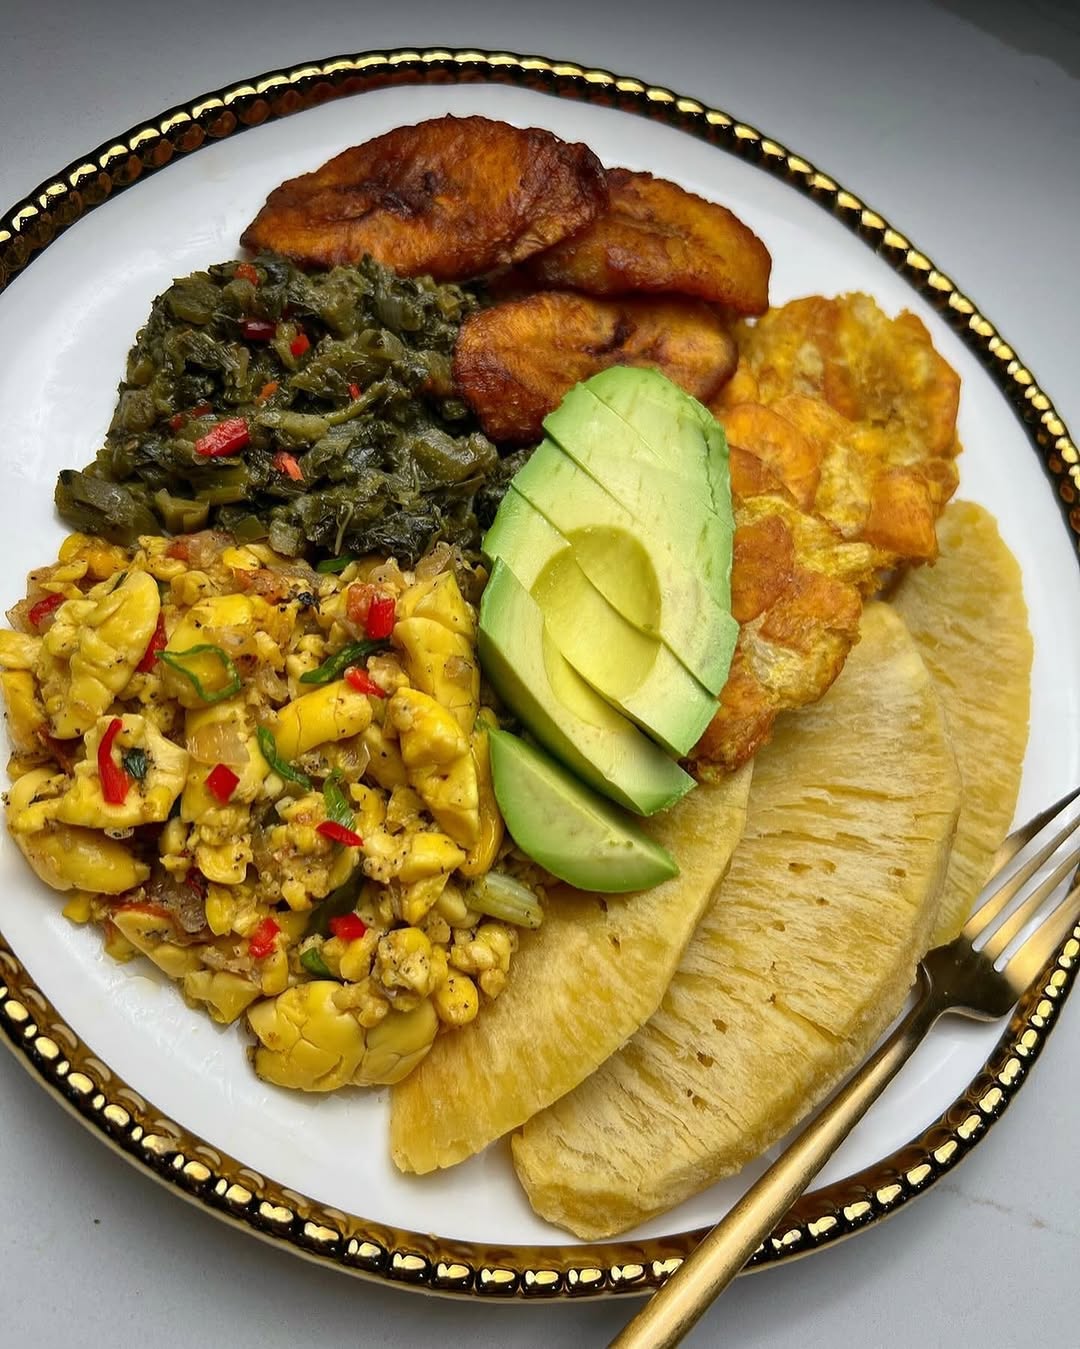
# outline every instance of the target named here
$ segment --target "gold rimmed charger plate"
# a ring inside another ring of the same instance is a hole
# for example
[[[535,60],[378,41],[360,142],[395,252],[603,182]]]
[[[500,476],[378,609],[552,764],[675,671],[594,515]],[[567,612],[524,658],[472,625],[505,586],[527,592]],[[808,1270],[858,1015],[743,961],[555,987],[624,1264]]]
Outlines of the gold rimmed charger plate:
[[[1057,412],[1019,357],[972,301],[898,230],[814,165],[726,113],[639,80],[538,57],[440,49],[364,53],[268,74],[194,100],[120,135],[62,171],[0,219],[0,291],[9,285],[64,231],[120,192],[209,146],[251,129],[345,97],[405,86],[505,85],[644,117],[736,156],[805,195],[854,232],[926,301],[987,369],[998,391],[1017,413],[1063,512],[1073,554],[1080,539],[1078,452]],[[54,1097],[129,1160],[198,1206],[287,1250],[358,1275],[395,1281],[408,1288],[448,1294],[535,1299],[649,1290],[663,1280],[696,1243],[702,1229],[602,1244],[509,1245],[426,1235],[370,1220],[306,1197],[230,1156],[159,1110],[95,1054],[85,1026],[68,1026],[7,941],[0,934],[0,1031],[17,1058]],[[990,1130],[1026,1080],[1074,982],[1080,945],[1073,934],[1016,1011],[979,1072],[928,1129],[878,1162],[803,1197],[749,1263],[754,1270],[806,1254],[847,1238],[899,1210],[957,1165]]]

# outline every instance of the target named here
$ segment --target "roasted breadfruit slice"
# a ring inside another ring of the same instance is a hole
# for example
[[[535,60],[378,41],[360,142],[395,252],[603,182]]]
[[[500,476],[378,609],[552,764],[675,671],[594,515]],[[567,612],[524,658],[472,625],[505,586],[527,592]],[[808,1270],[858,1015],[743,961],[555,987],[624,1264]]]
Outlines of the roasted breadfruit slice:
[[[653,175],[620,168],[608,170],[609,205],[587,227],[526,263],[525,275],[540,286],[572,289],[599,296],[644,292],[678,293],[722,304],[738,315],[758,315],[767,309],[771,258],[763,242],[729,210]]]
[[[514,1164],[534,1208],[541,1216],[589,1240],[622,1232],[738,1169],[793,1127],[859,1061],[902,1003],[935,918],[960,800],[959,779],[933,683],[904,624],[886,605],[874,604],[865,610],[862,639],[833,688],[817,706],[781,720],[773,743],[757,757],[746,828],[727,877],[692,938],[658,1012],[583,1085],[529,1121],[513,1139]]]
[[[463,1161],[576,1086],[614,1052],[655,1010],[696,923],[720,882],[744,826],[750,767],[716,786],[702,785],[669,811],[648,821],[644,827],[677,858],[681,873],[651,890],[625,896],[599,896],[561,887],[551,893],[541,929],[522,933],[510,984],[480,1017],[450,1035],[440,1036],[421,1065],[392,1091],[391,1146],[394,1162],[404,1171],[425,1173]]]
[[[706,303],[673,299],[632,299],[609,301],[553,290],[509,301],[469,314],[459,331],[452,368],[456,385],[493,441],[525,445],[541,439],[543,418],[552,412],[572,386],[613,365],[654,367],[703,403],[715,397],[734,369],[737,358],[735,344],[724,321]]]
[[[890,319],[867,295],[851,294],[832,299],[818,296],[799,299],[766,314],[754,324],[735,326],[741,356],[738,371],[710,406],[724,424],[731,444],[760,457],[803,506],[825,517],[849,539],[863,539],[891,555],[892,563],[932,561],[938,552],[934,524],[958,484],[956,424],[960,379],[935,349],[923,323],[909,312]]]
[[[585,225],[607,202],[603,165],[585,145],[566,142],[546,130],[518,127],[479,116],[443,117],[396,129],[343,152],[313,172],[291,179],[276,188],[240,240],[247,249],[271,249],[302,263],[323,267],[358,262],[367,253],[404,275],[430,274],[438,281],[462,281],[524,259]]]
[[[952,940],[966,919],[973,901],[988,879],[992,860],[1010,827],[1015,810],[1027,740],[1033,651],[1019,566],[1001,538],[993,517],[982,507],[965,501],[950,503],[938,524],[940,554],[935,566],[907,573],[893,597],[894,606],[907,624],[938,689],[963,785],[961,809],[932,945]]]

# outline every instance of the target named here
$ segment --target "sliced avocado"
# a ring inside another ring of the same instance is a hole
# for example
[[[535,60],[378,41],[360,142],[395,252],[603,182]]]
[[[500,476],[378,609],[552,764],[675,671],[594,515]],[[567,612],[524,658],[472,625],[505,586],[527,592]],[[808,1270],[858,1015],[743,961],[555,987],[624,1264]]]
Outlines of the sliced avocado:
[[[478,648],[483,670],[501,698],[552,754],[600,792],[637,813],[648,816],[672,804],[694,786],[693,779],[625,717],[618,713],[586,683],[567,661],[547,631],[541,609],[501,557],[495,563],[481,600]]]
[[[597,396],[593,378],[573,387],[555,410],[544,419],[545,432],[565,450],[586,431],[592,443],[605,450],[616,449],[621,458],[631,457],[649,471],[656,470],[676,478],[687,488],[695,488],[709,477],[708,457],[716,452],[726,459],[726,439],[709,441],[700,413],[708,411],[672,383],[671,388],[682,400],[666,407],[666,425],[660,426],[663,404],[648,391],[620,401],[630,405],[648,400],[648,414],[641,427]],[[718,511],[710,494],[696,499],[696,508],[727,519],[731,515],[730,502]],[[616,367],[603,374],[649,375],[656,372]]]
[[[507,492],[482,546],[489,560],[503,559],[541,607],[549,634],[571,665],[604,697],[673,754],[682,757],[696,744],[716,711],[717,701],[662,642],[632,626],[595,588],[578,565],[569,542],[538,510],[512,489]]]
[[[701,470],[690,466],[701,462],[703,452],[691,421],[685,415],[673,423],[671,397],[672,382],[657,371],[643,368],[612,367],[588,379],[585,386],[594,397],[622,419],[642,442],[651,447],[675,470],[691,472],[696,478]],[[714,508],[723,516],[730,517],[731,509],[728,451],[723,429],[704,405],[680,389],[683,396],[682,409],[695,415],[705,442],[703,466]]]
[[[715,510],[706,460],[710,448],[694,401],[673,383],[659,376],[667,391],[666,440],[655,447],[637,428],[597,398],[587,383],[574,387],[544,423],[548,435],[585,472],[621,502],[646,530],[662,540],[674,554],[693,560],[718,605],[730,608],[730,575],[734,525],[728,489],[724,513]],[[617,372],[633,385],[642,371],[619,367]],[[725,466],[727,455],[722,429],[718,428]]]
[[[583,784],[543,751],[505,731],[491,730],[489,739],[494,792],[509,832],[520,849],[555,876],[580,889],[608,893],[620,893],[650,888],[678,874],[679,868],[669,852],[650,838],[631,818]]]
[[[619,501],[579,467],[553,441],[545,440],[514,478],[511,489],[528,499],[567,539],[583,572],[598,590],[635,628],[660,638],[710,693],[718,693],[726,681],[739,628],[728,609],[716,601],[699,575],[695,553],[677,557],[666,544],[644,527]]]

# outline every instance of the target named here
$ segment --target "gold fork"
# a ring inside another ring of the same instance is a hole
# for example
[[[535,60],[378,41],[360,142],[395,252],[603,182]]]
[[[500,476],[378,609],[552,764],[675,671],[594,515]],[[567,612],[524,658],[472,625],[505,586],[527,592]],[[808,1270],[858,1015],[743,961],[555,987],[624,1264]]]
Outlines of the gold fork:
[[[999,885],[983,889],[981,902],[954,941],[929,951],[920,964],[916,1002],[880,1047],[707,1236],[611,1343],[610,1349],[660,1349],[677,1344],[737,1274],[916,1049],[939,1017],[949,1011],[980,1020],[1000,1019],[1013,1008],[1080,920],[1080,886],[1075,875],[1067,892],[999,971],[994,964],[1080,862],[1080,818],[1073,818]],[[1028,845],[1065,814],[1080,793],[1078,788],[1009,836],[994,858],[994,877]],[[1033,885],[1033,878],[1067,842],[1071,846],[1052,871]],[[1027,886],[1030,890],[1003,921],[997,921]]]

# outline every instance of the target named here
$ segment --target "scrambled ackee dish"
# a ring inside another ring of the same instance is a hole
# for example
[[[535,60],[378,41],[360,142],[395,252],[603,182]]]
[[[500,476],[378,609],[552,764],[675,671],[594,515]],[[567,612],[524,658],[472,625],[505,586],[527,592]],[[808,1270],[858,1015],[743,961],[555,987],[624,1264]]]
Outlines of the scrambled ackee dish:
[[[488,769],[487,732],[494,713],[481,706],[473,608],[461,591],[478,590],[481,579],[443,544],[407,574],[393,562],[336,560],[318,571],[258,544],[238,546],[227,536],[208,532],[172,540],[146,535],[132,551],[78,533],[65,539],[55,564],[31,573],[28,596],[9,614],[14,630],[0,631],[0,675],[13,747],[7,825],[34,870],[51,887],[69,894],[65,915],[103,926],[107,952],[123,961],[142,953],[179,984],[186,999],[224,1024],[245,1015],[256,1037],[255,1070],[268,1081],[309,1091],[399,1081],[423,1058],[439,1031],[464,1025],[503,989],[517,941],[516,926],[540,924],[542,888],[505,841]]]

